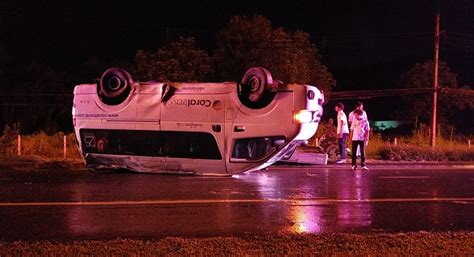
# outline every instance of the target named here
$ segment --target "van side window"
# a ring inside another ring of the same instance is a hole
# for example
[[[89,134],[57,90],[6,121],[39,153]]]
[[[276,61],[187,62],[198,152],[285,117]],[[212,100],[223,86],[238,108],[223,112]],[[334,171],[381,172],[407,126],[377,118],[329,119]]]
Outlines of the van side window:
[[[222,160],[216,141],[212,134],[203,132],[154,131],[132,130],[84,129],[80,129],[80,134],[81,142],[84,153],[124,155],[150,156],[159,157],[206,159]]]
[[[232,155],[232,158],[236,159],[257,160],[264,158],[264,157],[277,149],[278,143],[285,137],[259,137],[261,138],[256,138],[236,139]]]

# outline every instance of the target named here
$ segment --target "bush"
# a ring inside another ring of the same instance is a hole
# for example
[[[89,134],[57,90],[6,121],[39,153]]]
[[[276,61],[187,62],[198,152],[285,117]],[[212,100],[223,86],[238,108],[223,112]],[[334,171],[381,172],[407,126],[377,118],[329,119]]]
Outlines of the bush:
[[[370,136],[368,145],[366,147],[366,151],[365,149],[366,154],[366,158],[380,158],[379,153],[380,150],[390,144],[385,141],[380,133],[374,133]]]
[[[0,152],[4,155],[12,155],[16,153],[16,145],[15,140],[16,140],[19,133],[19,124],[14,124],[13,127],[6,125],[0,138]]]

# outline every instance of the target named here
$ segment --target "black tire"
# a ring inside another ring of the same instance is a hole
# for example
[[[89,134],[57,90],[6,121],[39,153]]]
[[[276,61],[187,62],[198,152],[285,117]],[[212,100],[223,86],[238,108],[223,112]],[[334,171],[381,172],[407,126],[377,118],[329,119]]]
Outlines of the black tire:
[[[103,73],[99,85],[99,96],[102,101],[106,104],[111,105],[117,105],[123,102],[128,96],[131,90],[133,82],[132,76],[126,71],[122,69],[118,68],[110,68]]]
[[[273,79],[269,71],[264,68],[260,67],[253,67],[247,70],[242,79],[238,89],[238,95],[241,102],[246,106],[250,108],[257,109],[262,108],[268,105],[273,99],[277,92],[276,87],[279,86],[274,84]]]

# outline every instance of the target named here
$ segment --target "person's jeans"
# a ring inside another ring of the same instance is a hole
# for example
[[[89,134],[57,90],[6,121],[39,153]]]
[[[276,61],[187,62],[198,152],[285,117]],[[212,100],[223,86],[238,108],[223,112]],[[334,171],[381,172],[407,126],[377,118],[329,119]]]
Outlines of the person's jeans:
[[[343,133],[342,136],[342,138],[338,138],[339,154],[340,152],[341,159],[346,159],[346,139],[348,135],[348,133]]]
[[[352,143],[352,154],[353,152],[352,159],[352,166],[356,165],[356,161],[357,155],[356,157],[355,151],[357,151],[357,147],[361,148],[360,149],[361,162],[361,166],[364,167],[365,165],[365,151],[364,146],[365,148],[365,142],[361,140],[353,140]]]

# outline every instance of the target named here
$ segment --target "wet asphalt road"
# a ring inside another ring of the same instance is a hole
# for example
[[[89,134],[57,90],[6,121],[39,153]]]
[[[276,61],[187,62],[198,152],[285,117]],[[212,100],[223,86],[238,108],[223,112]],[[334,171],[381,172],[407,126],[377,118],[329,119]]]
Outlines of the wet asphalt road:
[[[91,173],[87,171],[55,171],[15,172],[0,169],[0,240],[93,240],[122,238],[147,239],[171,236],[188,237],[215,236],[237,236],[253,234],[356,232],[457,231],[474,231],[474,167],[470,166],[373,166],[370,171],[351,171],[348,166],[271,166],[268,170],[243,174],[232,177],[204,177],[127,173]]]

